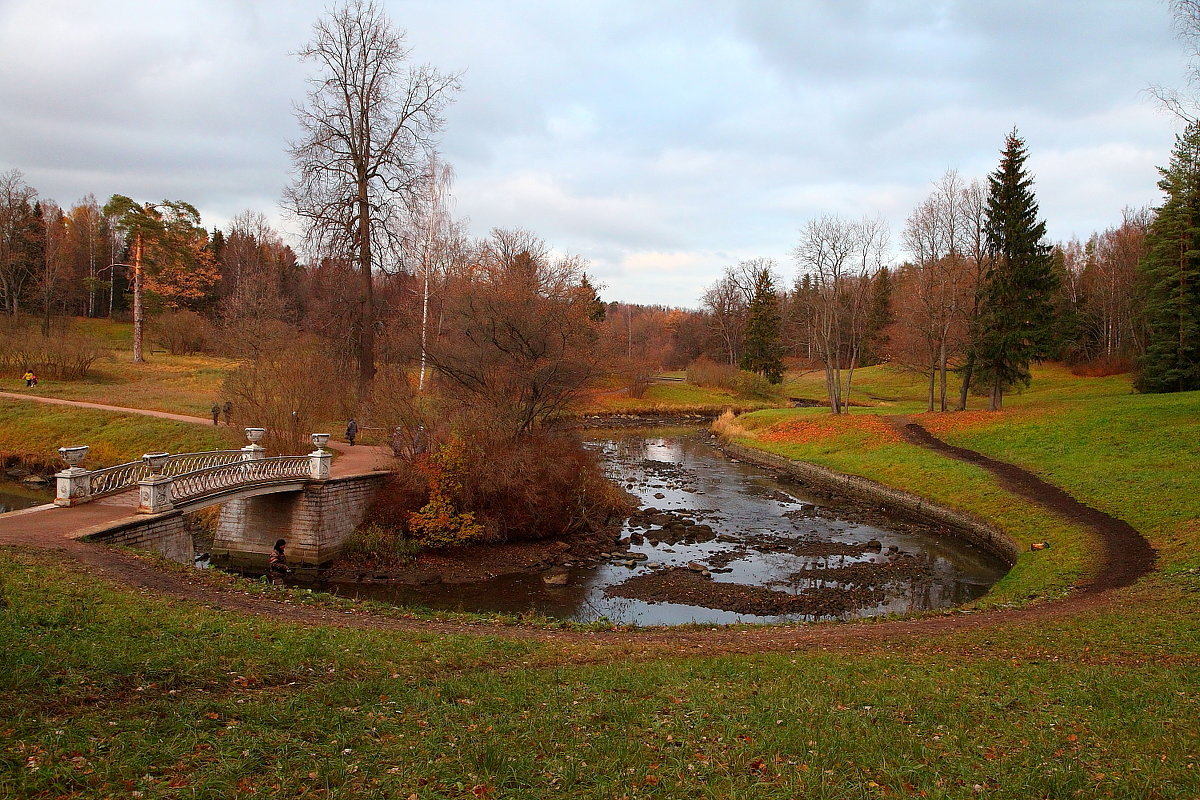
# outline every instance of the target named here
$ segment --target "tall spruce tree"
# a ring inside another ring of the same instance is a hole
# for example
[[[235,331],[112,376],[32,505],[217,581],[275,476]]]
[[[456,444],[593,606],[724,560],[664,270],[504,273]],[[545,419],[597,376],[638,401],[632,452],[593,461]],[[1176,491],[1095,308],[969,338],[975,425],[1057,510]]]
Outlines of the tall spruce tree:
[[[1168,168],[1160,169],[1162,177],[1158,185],[1167,196],[1150,228],[1147,239],[1148,252],[1139,265],[1149,337],[1136,388],[1144,392],[1168,392],[1200,389],[1200,122],[1193,121],[1177,140]]]
[[[1053,294],[1058,282],[1052,267],[1051,249],[1044,241],[1046,230],[1045,222],[1038,219],[1039,210],[1032,188],[1032,177],[1024,170],[1028,151],[1015,129],[1008,136],[999,166],[988,178],[989,186],[984,227],[989,265],[982,285],[980,310],[973,343],[975,372],[982,385],[990,388],[990,410],[1000,410],[1005,391],[1018,386],[1028,386],[1031,379],[1030,363],[1048,356],[1053,330]]]
[[[771,384],[782,383],[783,372],[781,334],[782,317],[779,305],[779,300],[770,269],[763,267],[754,274],[754,290],[749,306],[745,334],[743,355],[740,364],[740,368],[763,375]]]

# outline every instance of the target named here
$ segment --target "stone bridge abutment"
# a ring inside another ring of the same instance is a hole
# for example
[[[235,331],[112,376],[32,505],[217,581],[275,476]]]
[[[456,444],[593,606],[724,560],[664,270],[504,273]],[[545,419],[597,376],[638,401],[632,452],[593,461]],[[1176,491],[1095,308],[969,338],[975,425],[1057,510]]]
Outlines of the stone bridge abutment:
[[[346,538],[361,521],[387,473],[375,472],[357,475],[250,488],[224,496],[211,497],[192,503],[185,503],[159,514],[141,514],[85,532],[85,539],[155,551],[180,563],[194,563],[197,526],[190,514],[218,505],[212,544],[208,549],[214,563],[236,567],[264,568],[275,540],[282,538],[288,540],[287,555],[291,565],[317,566],[329,563],[338,555]]]

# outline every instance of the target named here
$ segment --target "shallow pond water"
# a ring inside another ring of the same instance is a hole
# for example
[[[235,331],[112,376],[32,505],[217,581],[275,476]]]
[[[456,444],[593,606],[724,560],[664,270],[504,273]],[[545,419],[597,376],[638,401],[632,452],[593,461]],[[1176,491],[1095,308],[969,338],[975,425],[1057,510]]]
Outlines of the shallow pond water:
[[[420,587],[373,584],[338,585],[341,594],[443,609],[539,614],[578,621],[607,620],[644,625],[757,622],[846,618],[956,606],[981,596],[1008,568],[1002,561],[954,537],[904,522],[867,524],[860,509],[835,506],[757,467],[729,459],[703,435],[692,431],[653,436],[634,431],[601,433],[588,444],[600,454],[610,477],[640,499],[640,509],[623,528],[629,544],[594,566],[572,566],[566,585],[546,586],[540,574],[512,575],[472,584],[442,584]]]
[[[5,480],[0,480],[0,513],[4,513],[53,502],[55,494],[53,487],[35,487],[15,481]]]

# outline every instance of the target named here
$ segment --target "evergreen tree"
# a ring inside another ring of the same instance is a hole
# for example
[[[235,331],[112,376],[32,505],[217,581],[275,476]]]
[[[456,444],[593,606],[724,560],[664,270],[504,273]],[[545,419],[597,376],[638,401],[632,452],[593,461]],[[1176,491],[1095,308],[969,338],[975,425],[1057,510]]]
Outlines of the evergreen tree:
[[[893,283],[890,270],[884,267],[871,278],[871,296],[867,319],[863,350],[859,360],[859,366],[869,366],[881,363],[886,355],[890,338],[886,330],[895,318],[892,310],[891,299],[893,291]]]
[[[1052,267],[1050,247],[1044,243],[1046,223],[1038,219],[1038,206],[1032,190],[1032,177],[1025,171],[1026,147],[1015,130],[1008,135],[999,167],[988,177],[989,189],[984,227],[989,264],[982,287],[980,311],[973,344],[975,373],[983,384],[990,387],[990,410],[999,410],[1004,392],[1018,386],[1028,386],[1031,378],[1029,364],[1047,356],[1053,333],[1053,296],[1058,282]]]
[[[782,383],[783,373],[781,334],[782,317],[775,285],[769,269],[764,267],[756,271],[753,295],[748,310],[743,354],[740,363],[740,368],[761,374],[772,384]]]
[[[1200,122],[1193,121],[1182,136],[1178,136],[1169,167],[1160,170],[1162,177],[1158,185],[1167,196],[1150,228],[1147,239],[1148,252],[1139,265],[1145,300],[1144,309],[1149,332],[1147,349],[1141,363],[1142,371],[1136,383],[1137,390],[1145,392],[1182,391],[1200,389]]]

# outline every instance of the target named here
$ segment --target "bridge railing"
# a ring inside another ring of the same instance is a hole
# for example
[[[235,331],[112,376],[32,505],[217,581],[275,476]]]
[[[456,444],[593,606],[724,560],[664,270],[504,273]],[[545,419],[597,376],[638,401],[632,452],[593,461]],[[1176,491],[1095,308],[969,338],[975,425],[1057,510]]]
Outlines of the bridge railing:
[[[288,478],[309,478],[311,470],[311,456],[281,456],[205,467],[173,476],[171,496],[174,502],[196,498],[241,485]]]
[[[138,513],[156,513],[172,509],[174,500],[192,499],[233,487],[284,478],[306,478],[320,480],[328,478],[331,454],[323,448],[329,438],[329,434],[313,434],[311,438],[317,450],[305,456],[265,457],[265,450],[257,444],[265,431],[260,428],[246,428],[246,434],[251,444],[238,450],[221,450],[178,454],[160,453],[145,454],[141,460],[90,471],[79,466],[89,449],[85,446],[60,448],[59,453],[68,464],[68,468],[56,474],[57,484],[56,505],[71,506],[136,487],[140,488]]]

